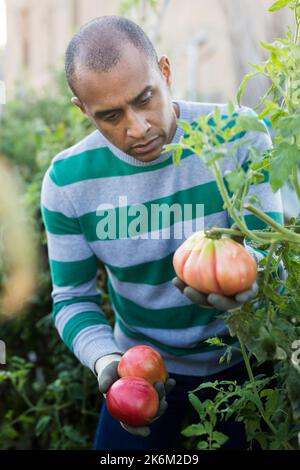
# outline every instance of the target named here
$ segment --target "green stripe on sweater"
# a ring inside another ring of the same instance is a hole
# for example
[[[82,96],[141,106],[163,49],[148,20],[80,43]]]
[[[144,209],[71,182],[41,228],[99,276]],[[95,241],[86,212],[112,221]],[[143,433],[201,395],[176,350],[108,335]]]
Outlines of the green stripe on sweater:
[[[73,297],[70,299],[54,303],[53,308],[52,317],[54,321],[57,315],[63,307],[75,305],[79,303],[88,302],[94,303],[100,307],[102,304],[102,297],[100,293],[98,294],[100,295],[90,296],[79,296]]]
[[[143,281],[143,284],[154,285],[159,285],[166,282],[170,281],[175,275],[173,264],[173,258],[174,252],[165,257],[161,259],[130,266],[124,267],[119,267],[113,266],[106,264],[106,265],[112,273],[119,281],[135,283],[140,284],[141,280]]]
[[[95,255],[84,260],[68,262],[61,262],[49,259],[52,275],[53,283],[58,286],[79,286],[93,279],[96,275],[97,270],[99,262]]]
[[[224,353],[224,349],[217,346],[210,345],[204,342],[199,343],[199,346],[193,347],[192,349],[184,348],[177,348],[169,346],[145,335],[141,333],[133,332],[127,328],[119,318],[117,318],[117,322],[121,329],[127,336],[138,340],[142,342],[147,342],[159,348],[164,351],[177,357],[211,352],[219,350],[220,352]],[[232,338],[229,334],[225,336],[219,337],[225,344],[230,345],[234,345],[238,347],[239,344],[236,340],[236,338]]]
[[[213,321],[220,312],[218,310],[210,308],[202,308],[194,304],[184,306],[161,309],[157,310],[145,308],[126,298],[117,293],[113,288],[109,279],[108,282],[108,289],[111,301],[121,318],[125,316],[127,324],[138,327],[150,328],[169,329],[171,324],[173,329],[180,329],[206,325]]]
[[[61,212],[52,211],[43,206],[42,205],[41,209],[43,217],[47,231],[53,234],[62,235],[77,235],[82,233],[78,218],[74,218],[68,217],[60,213]]]
[[[100,325],[106,325],[107,321],[103,314],[98,312],[90,311],[84,311],[79,313],[70,319],[66,324],[63,330],[63,335],[62,339],[73,353],[73,342],[76,336],[83,330],[91,326]]]
[[[64,159],[58,160],[54,162],[50,172],[50,176],[54,183],[60,187],[86,180],[92,179],[113,177],[126,176],[158,170],[167,166],[172,165],[172,155],[162,162],[148,166],[133,166],[126,162],[116,157],[107,147],[90,150],[84,152]],[[192,151],[184,151],[182,159],[192,155]]]

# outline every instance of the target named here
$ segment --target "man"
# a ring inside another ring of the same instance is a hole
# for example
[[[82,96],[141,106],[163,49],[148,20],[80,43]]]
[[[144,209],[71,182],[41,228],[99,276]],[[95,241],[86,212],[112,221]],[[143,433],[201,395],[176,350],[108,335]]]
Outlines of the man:
[[[104,399],[95,442],[95,449],[164,449],[177,448],[189,405],[186,393],[204,381],[214,378],[246,378],[241,356],[237,352],[229,365],[218,363],[225,350],[207,345],[205,339],[219,335],[226,341],[229,335],[223,320],[216,315],[255,297],[257,285],[234,300],[213,294],[208,298],[192,290],[175,277],[172,262],[174,251],[183,241],[172,234],[167,238],[160,237],[166,228],[160,220],[154,228],[148,224],[159,204],[192,204],[194,222],[196,218],[194,209],[197,204],[204,205],[204,226],[228,226],[228,216],[213,178],[196,155],[184,159],[181,169],[172,165],[172,152],[161,154],[165,144],[178,142],[184,131],[177,125],[177,118],[191,122],[201,115],[211,113],[216,105],[171,100],[171,65],[166,55],[158,59],[153,45],[140,27],[127,19],[116,16],[106,16],[95,19],[84,25],[72,39],[66,53],[66,72],[68,83],[73,93],[72,103],[80,109],[97,129],[80,142],[56,155],[44,177],[42,192],[42,210],[47,233],[49,256],[53,285],[53,317],[59,334],[82,364],[90,368],[98,379],[100,391],[105,394],[111,384],[118,379],[117,366],[123,352],[137,344],[147,344],[159,350],[164,359],[170,375],[169,382],[155,384],[160,400],[159,416],[147,427],[131,428],[109,417]],[[116,320],[113,331],[101,309],[101,296],[97,288],[97,268],[100,259],[108,274],[108,288]],[[253,189],[265,203],[265,210],[278,220],[282,220],[280,197],[272,194],[267,183]],[[256,134],[254,143],[259,150],[266,150],[270,145],[270,138],[264,134]],[[137,215],[136,209],[143,215],[139,220],[140,236],[131,236],[131,223]],[[231,434],[231,445],[238,447],[246,444],[239,442],[240,431],[236,426]],[[248,149],[246,145],[238,151],[241,164],[247,160]],[[202,307],[208,303],[211,308]]]

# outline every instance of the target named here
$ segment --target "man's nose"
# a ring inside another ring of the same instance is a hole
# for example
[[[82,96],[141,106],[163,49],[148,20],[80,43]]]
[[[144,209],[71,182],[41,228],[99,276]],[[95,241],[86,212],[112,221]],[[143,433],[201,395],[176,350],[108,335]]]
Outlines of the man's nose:
[[[127,136],[130,137],[137,139],[143,139],[149,130],[150,130],[151,126],[147,121],[145,117],[141,114],[135,113],[131,113],[128,119],[127,132]]]

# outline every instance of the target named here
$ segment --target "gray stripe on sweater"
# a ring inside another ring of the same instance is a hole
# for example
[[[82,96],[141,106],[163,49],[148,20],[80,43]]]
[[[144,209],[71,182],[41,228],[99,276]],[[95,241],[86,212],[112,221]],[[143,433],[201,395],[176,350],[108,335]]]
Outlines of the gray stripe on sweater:
[[[105,355],[115,353],[122,353],[122,351],[117,344],[113,336],[112,329],[109,325],[96,325],[85,328],[77,334],[73,342],[73,348],[75,356],[77,357],[82,364],[90,368],[95,375],[94,365],[97,360]]]
[[[176,374],[200,376],[205,376],[219,372],[228,368],[242,361],[243,359],[240,352],[233,350],[232,352],[232,359],[229,365],[227,363],[219,364],[219,359],[225,353],[224,348],[210,352],[198,353],[181,356],[175,356],[168,353],[155,346],[154,348],[160,352],[165,362],[168,372]],[[144,341],[141,342],[133,338],[125,336],[117,323],[114,329],[114,337],[117,347],[124,352],[130,348],[139,344],[146,344],[153,347],[151,343]]]
[[[189,306],[193,303],[184,295],[169,281],[159,285],[152,285],[139,283],[137,288],[137,283],[123,282],[120,281],[107,269],[111,283],[115,291],[123,297],[141,306],[146,309],[157,310],[167,308],[174,308],[182,306]],[[155,315],[155,310],[152,314]]]
[[[51,169],[48,169],[44,176],[42,184],[41,199],[41,204],[47,209],[55,212],[59,212],[67,217],[74,217],[74,210],[71,206],[69,200],[65,195],[64,190],[55,184],[49,174]],[[59,208],[57,203],[59,199]]]
[[[167,197],[180,191],[187,190],[195,186],[207,183],[215,180],[197,156],[193,155],[183,160],[180,168],[171,165],[157,170],[125,176],[117,177],[106,177],[81,181],[63,187],[67,196],[74,206],[78,208],[77,216],[81,216],[89,212],[96,211],[105,205],[109,205],[113,207],[123,207],[127,205],[149,203],[149,201],[156,200]],[[53,182],[53,187],[49,186],[48,190],[50,194],[48,204],[53,201],[52,207],[56,197],[56,187]],[[138,195],[140,200],[137,200],[137,188],[143,187],[143,193]],[[51,197],[51,191],[55,192]],[[164,184],[159,183],[164,180]]]
[[[200,345],[199,343],[209,338],[216,336],[220,336],[228,334],[228,329],[223,319],[217,319],[208,324],[209,325],[192,327],[181,329],[175,329],[170,327],[169,329],[150,328],[146,328],[129,325],[123,319],[119,319],[126,327],[130,331],[134,333],[139,333],[162,343],[168,346],[173,347],[192,349]],[[114,310],[118,318],[120,318],[119,314]]]
[[[101,293],[97,286],[97,275],[95,278],[85,283],[83,283],[78,286],[58,286],[53,283],[52,297],[55,303],[67,300],[74,297],[87,296],[93,296],[101,294]]]
[[[65,327],[69,321],[77,315],[81,313],[88,312],[99,312],[99,316],[100,315],[106,319],[104,312],[101,310],[97,304],[90,302],[82,302],[74,304],[65,306],[60,310],[56,316],[55,321],[55,327],[59,330],[61,337]]]
[[[61,262],[65,262],[80,261],[89,258],[94,255],[94,254],[86,240],[82,234],[74,235],[58,235],[48,232],[47,236],[49,259]]]
[[[54,162],[65,159],[89,150],[92,150],[106,146],[106,140],[98,130],[96,130],[85,137],[77,143],[70,147],[59,152],[52,161]]]

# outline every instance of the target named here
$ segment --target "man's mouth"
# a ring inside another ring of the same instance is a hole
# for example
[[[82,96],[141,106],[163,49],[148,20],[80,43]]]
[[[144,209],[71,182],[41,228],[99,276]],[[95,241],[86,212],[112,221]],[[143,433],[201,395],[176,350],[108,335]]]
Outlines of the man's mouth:
[[[158,136],[145,143],[147,144],[141,145],[137,145],[132,147],[133,151],[138,154],[148,153],[148,152],[153,150],[156,148],[160,137]]]

